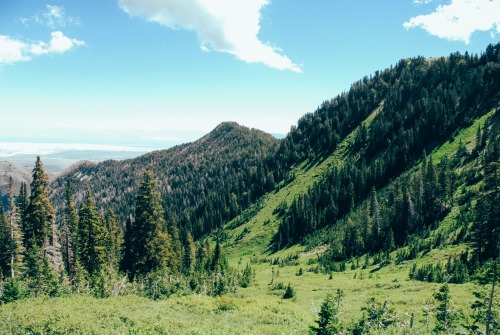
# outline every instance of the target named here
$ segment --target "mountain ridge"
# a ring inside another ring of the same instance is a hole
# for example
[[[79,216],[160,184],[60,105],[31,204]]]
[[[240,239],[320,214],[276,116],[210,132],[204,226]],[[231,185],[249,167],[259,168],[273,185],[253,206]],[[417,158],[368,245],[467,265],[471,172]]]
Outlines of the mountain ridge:
[[[211,207],[217,217],[231,217],[240,211],[239,206],[246,207],[266,190],[271,187],[272,177],[263,163],[276,147],[279,141],[271,135],[261,131],[241,126],[234,122],[223,122],[212,131],[194,142],[179,145],[169,149],[153,151],[139,157],[122,161],[106,161],[95,164],[85,163],[62,175],[51,184],[51,198],[58,210],[63,207],[63,190],[67,181],[71,182],[77,200],[83,197],[83,188],[89,186],[95,192],[98,206],[112,207],[123,223],[131,210],[140,175],[148,166],[154,170],[158,178],[159,187],[164,197],[164,204],[170,209],[170,213],[181,225],[185,229],[186,224],[190,224],[194,234],[199,236],[221,225],[213,216],[203,218],[205,206]],[[186,209],[180,207],[190,203],[189,216],[198,219],[196,223],[186,223],[185,214]],[[259,180],[254,185],[246,185],[242,180]],[[231,208],[225,208],[225,203],[233,201]],[[237,182],[228,185],[227,181],[232,179]],[[192,193],[188,193],[187,189],[193,187]],[[261,166],[257,170],[253,166]],[[225,201],[219,201],[223,197]]]

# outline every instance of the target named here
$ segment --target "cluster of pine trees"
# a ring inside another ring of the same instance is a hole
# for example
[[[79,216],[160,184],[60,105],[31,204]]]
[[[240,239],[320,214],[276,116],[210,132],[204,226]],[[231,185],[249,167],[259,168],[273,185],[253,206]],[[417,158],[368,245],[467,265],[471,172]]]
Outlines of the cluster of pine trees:
[[[394,260],[397,264],[414,258],[446,243],[458,243],[467,242],[472,248],[472,253],[457,255],[456,260],[446,266],[440,264],[424,266],[412,272],[411,278],[425,281],[461,283],[467,281],[485,261],[498,258],[500,242],[500,210],[499,206],[500,182],[498,175],[500,155],[500,136],[495,132],[489,132],[489,139],[484,142],[476,140],[477,146],[469,153],[460,145],[452,161],[444,156],[438,164],[434,164],[432,157],[425,157],[420,167],[401,176],[379,193],[373,188],[368,199],[348,213],[335,224],[326,228],[307,237],[303,242],[315,245],[326,242],[331,248],[318,259],[324,272],[345,270],[347,261],[358,265],[358,258],[364,254],[373,256],[373,264],[391,262],[389,252],[397,249]],[[322,198],[307,198],[314,192],[310,192],[293,201],[288,214],[288,220],[297,220],[326,209],[319,207]],[[430,234],[438,226],[438,222],[448,213],[453,206],[459,210],[452,228],[455,233],[451,236],[445,236],[441,233]],[[477,192],[466,191],[462,194],[457,195],[450,190],[456,190],[456,185],[475,184],[481,185]],[[479,162],[473,169],[457,172],[462,165]],[[500,116],[495,115],[485,123],[484,130],[496,127],[492,120]],[[328,190],[328,184],[321,187],[314,186],[313,190]],[[296,210],[298,204],[305,204],[311,206]],[[488,135],[488,131],[478,131],[479,137],[484,134]],[[312,199],[307,203],[302,199]],[[318,195],[330,194],[326,192]]]
[[[409,277],[411,279],[429,282],[441,283],[448,282],[448,283],[461,284],[469,281],[470,273],[474,273],[476,269],[472,268],[472,262],[469,261],[468,253],[464,252],[458,257],[453,257],[449,256],[447,263],[443,266],[443,264],[439,262],[435,264],[425,264],[419,267],[418,268],[416,262],[410,270]]]
[[[149,170],[145,173],[136,197],[135,212],[128,219],[124,230],[112,210],[105,211],[96,206],[92,191],[88,188],[78,208],[74,205],[71,184],[66,184],[65,203],[60,226],[56,226],[55,211],[49,200],[48,187],[48,177],[43,168],[42,160],[38,157],[33,172],[33,178],[29,194],[25,183],[21,184],[19,195],[15,198],[12,178],[10,182],[8,207],[6,211],[0,208],[0,274],[4,282],[0,295],[0,299],[5,302],[23,297],[46,295],[53,296],[71,292],[91,293],[100,297],[119,294],[128,289],[155,298],[167,295],[180,289],[193,290],[207,294],[221,294],[233,289],[238,285],[248,285],[250,279],[244,273],[240,275],[229,268],[219,243],[212,249],[207,240],[197,246],[188,230],[179,231],[176,221],[165,216],[153,171]]]
[[[431,60],[420,58],[400,61],[395,67],[355,84],[350,91],[325,104],[313,114],[305,116],[282,144],[279,151],[285,161],[291,164],[321,156],[328,147],[316,141],[315,136],[323,131],[332,131],[340,141],[353,129],[353,125],[373,112],[375,116],[369,125],[361,124],[355,135],[354,145],[343,165],[332,167],[322,178],[306,192],[297,196],[290,206],[283,204],[278,213],[282,220],[273,245],[278,249],[301,242],[306,243],[319,231],[326,228],[329,232],[315,242],[329,244],[332,249],[323,257],[335,261],[342,261],[367,253],[388,252],[411,243],[414,237],[427,237],[429,233],[460,199],[453,199],[456,186],[466,182],[472,184],[484,178],[484,185],[477,195],[479,199],[475,207],[470,203],[461,209],[465,212],[474,212],[474,224],[470,227],[471,218],[464,220],[462,238],[467,237],[475,247],[476,255],[483,261],[498,255],[499,234],[498,183],[499,139],[497,125],[498,111],[478,132],[475,149],[470,154],[461,142],[457,152],[452,158],[444,157],[437,164],[424,153],[449,138],[462,127],[470,126],[471,121],[497,107],[500,84],[500,44],[489,46],[481,56],[453,54],[446,58]],[[478,169],[467,174],[456,174],[462,164],[473,159],[479,162]],[[420,162],[420,167],[417,172],[400,173]],[[294,151],[309,153],[311,157],[294,155]],[[342,127],[337,121],[343,119]],[[378,196],[383,189],[383,197]]]

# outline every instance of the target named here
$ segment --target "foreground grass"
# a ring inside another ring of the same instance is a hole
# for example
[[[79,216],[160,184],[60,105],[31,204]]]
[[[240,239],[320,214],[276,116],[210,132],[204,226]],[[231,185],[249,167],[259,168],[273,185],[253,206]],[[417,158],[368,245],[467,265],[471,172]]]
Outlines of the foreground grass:
[[[422,310],[427,300],[432,300],[432,295],[441,285],[407,280],[411,262],[380,268],[376,266],[333,274],[332,280],[329,275],[307,272],[312,265],[307,264],[308,255],[303,257],[298,265],[282,267],[272,266],[268,263],[254,264],[255,280],[248,288],[239,288],[236,293],[216,298],[194,294],[183,296],[173,296],[168,299],[155,301],[133,295],[100,299],[82,295],[74,295],[69,297],[28,299],[0,306],[0,334],[307,334],[309,327],[313,325],[322,302],[328,292],[334,293],[340,287],[345,293],[340,312],[340,320],[345,324],[356,322],[362,315],[360,310],[368,298],[373,297],[382,304],[386,300],[389,308],[394,308],[400,317],[403,332],[408,331],[409,315],[415,314],[414,333],[426,334],[425,320]],[[474,284],[450,285],[453,308],[469,313],[469,307],[473,299],[472,291],[478,289]],[[288,300],[282,298],[284,290],[275,288],[280,282],[286,286],[289,282],[296,291],[296,298]],[[447,254],[456,251],[451,249],[432,250],[428,257],[435,259],[445,258]],[[301,267],[304,274],[297,275]]]
[[[276,299],[264,303],[252,298],[242,298],[227,296],[215,298],[193,295],[171,298],[166,300],[154,301],[132,295],[128,296],[97,299],[87,296],[74,296],[63,298],[41,299],[31,299],[5,305],[0,308],[0,334],[7,334],[295,334],[302,334],[306,331],[307,323],[290,302]]]

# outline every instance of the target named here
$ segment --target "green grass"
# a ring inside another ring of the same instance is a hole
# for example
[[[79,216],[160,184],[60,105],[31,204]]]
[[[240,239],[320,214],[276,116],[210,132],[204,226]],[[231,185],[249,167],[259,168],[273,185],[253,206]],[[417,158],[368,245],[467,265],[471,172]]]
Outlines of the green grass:
[[[303,164],[295,168],[295,179],[272,194],[266,195],[259,210],[246,222],[233,229],[225,247],[231,265],[241,269],[250,262],[255,272],[255,281],[247,288],[240,288],[234,293],[216,298],[199,295],[173,296],[166,300],[154,301],[133,295],[98,299],[83,295],[76,295],[52,299],[42,298],[23,300],[0,306],[0,334],[306,334],[314,322],[322,302],[327,293],[342,289],[345,293],[339,319],[345,324],[353,323],[361,317],[361,308],[369,297],[374,297],[380,302],[387,301],[389,307],[394,308],[403,322],[408,323],[410,314],[415,312],[415,324],[414,333],[425,334],[423,306],[442,285],[408,280],[408,273],[415,261],[419,264],[445,262],[449,255],[459,254],[467,246],[451,244],[459,208],[455,205],[444,219],[435,234],[440,232],[448,237],[448,246],[432,250],[419,259],[383,267],[373,266],[363,269],[349,270],[342,273],[334,273],[331,280],[327,274],[310,272],[317,254],[324,252],[324,245],[306,253],[304,247],[297,245],[273,254],[269,248],[271,241],[279,226],[279,220],[273,212],[283,202],[290,204],[297,195],[306,192],[331,166],[343,164],[344,158],[348,155],[356,134],[357,129],[339,144],[338,150],[326,159],[311,165]],[[471,150],[474,146],[476,130],[493,113],[489,113],[455,135],[454,141],[444,143],[432,152],[435,164],[445,156],[453,157],[461,140]],[[450,284],[451,302],[455,308],[469,314],[469,306],[474,300],[473,291],[479,287],[472,283],[457,285]],[[280,267],[270,265],[269,259],[299,254],[299,265]],[[296,298],[289,300],[282,299],[284,289],[271,289],[276,283],[289,284],[296,290]],[[365,122],[366,126],[375,117],[377,110]],[[301,267],[304,271],[300,277],[296,275]],[[399,332],[406,333],[408,329]]]
[[[432,293],[438,290],[440,285],[408,280],[408,273],[413,261],[386,267],[377,271],[377,266],[333,274],[331,281],[328,275],[308,272],[311,265],[307,265],[303,258],[300,265],[281,268],[264,263],[252,265],[257,277],[247,289],[239,288],[235,293],[216,298],[198,295],[174,296],[166,300],[154,301],[134,295],[101,299],[80,295],[58,298],[41,298],[24,300],[0,306],[0,334],[305,334],[316,318],[322,301],[328,292],[334,293],[339,288],[345,291],[340,318],[343,323],[352,323],[361,317],[360,309],[369,297],[374,297],[381,302],[387,301],[389,307],[394,308],[404,321],[409,321],[405,314],[415,313],[416,327],[422,329],[423,315],[421,311],[425,301],[432,298]],[[473,283],[458,285],[450,285],[452,304],[468,313],[468,307],[473,300],[472,291],[477,289]],[[283,290],[271,290],[271,284],[273,268],[275,273],[274,284],[282,282],[285,287],[289,282],[297,293],[293,300],[282,300]],[[457,251],[453,249],[432,250],[423,261],[446,259],[448,254]],[[301,267],[304,271],[302,276],[295,275]]]
[[[0,308],[0,334],[6,334],[295,334],[303,334],[308,323],[293,307],[293,303],[276,299],[270,299],[264,303],[254,298],[245,298],[233,296],[214,298],[203,296],[191,295],[182,297],[175,297],[160,301],[153,301],[135,296],[115,297],[104,299],[97,299],[86,296],[74,296],[65,298],[39,299],[32,299],[9,304]]]
[[[252,218],[246,223],[238,227],[231,232],[231,237],[226,245],[231,257],[231,264],[240,259],[254,256],[271,255],[270,244],[279,227],[279,220],[273,212],[283,201],[289,206],[297,195],[303,194],[321,178],[328,169],[334,166],[340,166],[344,164],[344,160],[350,152],[356,136],[359,127],[351,132],[345,139],[338,144],[337,148],[331,155],[320,161],[316,162],[305,162],[294,168],[294,177],[292,181],[282,187],[277,191],[263,197],[263,204],[261,210]],[[278,256],[285,256],[289,254],[301,252],[304,248],[297,246],[278,252]],[[369,115],[363,123],[368,126],[380,109],[379,107]],[[243,238],[239,238],[245,228],[249,231]],[[233,222],[229,222],[226,226],[231,226]]]

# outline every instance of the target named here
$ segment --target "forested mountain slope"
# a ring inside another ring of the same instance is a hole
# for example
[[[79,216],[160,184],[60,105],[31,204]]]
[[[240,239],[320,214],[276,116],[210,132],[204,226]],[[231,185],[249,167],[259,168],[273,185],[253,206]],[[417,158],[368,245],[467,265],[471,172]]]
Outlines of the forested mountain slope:
[[[463,245],[471,248],[471,253],[462,257],[462,265],[467,263],[469,275],[484,261],[498,256],[499,232],[499,191],[498,164],[499,159],[500,45],[490,45],[482,55],[455,54],[437,59],[415,58],[401,61],[393,68],[380,72],[353,85],[350,91],[324,103],[316,112],[305,115],[281,143],[276,159],[286,175],[275,194],[268,195],[258,207],[248,211],[226,226],[234,231],[229,243],[239,255],[258,254],[268,255],[284,248],[302,245],[298,250],[321,248],[318,269],[325,272],[346,268],[342,263],[364,255],[372,255],[370,262],[390,264],[390,252],[398,251],[398,262],[415,258],[433,248],[451,245]]]
[[[63,208],[66,183],[70,182],[77,203],[81,202],[85,190],[88,186],[94,192],[97,206],[107,209],[113,209],[122,224],[133,211],[136,193],[142,176],[146,168],[151,168],[157,177],[164,207],[169,217],[177,220],[181,229],[189,229],[194,237],[198,237],[219,227],[239,213],[260,196],[274,187],[273,171],[269,169],[269,158],[273,156],[279,141],[265,132],[240,126],[236,123],[228,122],[220,125],[207,135],[192,143],[185,144],[166,150],[156,151],[137,158],[123,161],[106,161],[98,164],[84,163],[62,175],[51,184],[51,201],[58,210]]]
[[[385,186],[423,158],[426,152],[430,152],[445,141],[452,141],[455,134],[498,106],[500,99],[500,45],[488,47],[485,53],[480,56],[453,54],[448,57],[429,60],[418,58],[400,61],[395,67],[353,85],[350,91],[326,103],[317,111],[302,118],[280,147],[280,158],[291,164],[304,160],[313,160],[335,151],[337,143],[355,128],[355,140],[345,158],[327,172],[303,195],[297,198],[284,215],[276,241],[277,248],[299,242],[304,237],[318,229],[331,225],[340,220],[377,190]],[[414,230],[433,225],[445,215],[454,187],[450,178],[456,165],[448,161],[438,169],[432,164],[432,157],[421,173],[420,180],[410,181],[424,185],[415,190],[405,186],[401,192],[416,206],[420,216],[415,222],[402,224],[403,218],[391,218],[395,244],[401,246]],[[490,139],[495,146],[496,137],[492,132],[497,129],[490,124],[485,128],[481,147]],[[370,122],[360,123],[378,107],[376,114]],[[378,232],[385,236],[392,231],[387,230],[382,232]],[[378,251],[383,243],[379,245],[371,250]],[[364,237],[373,241],[373,235]]]

